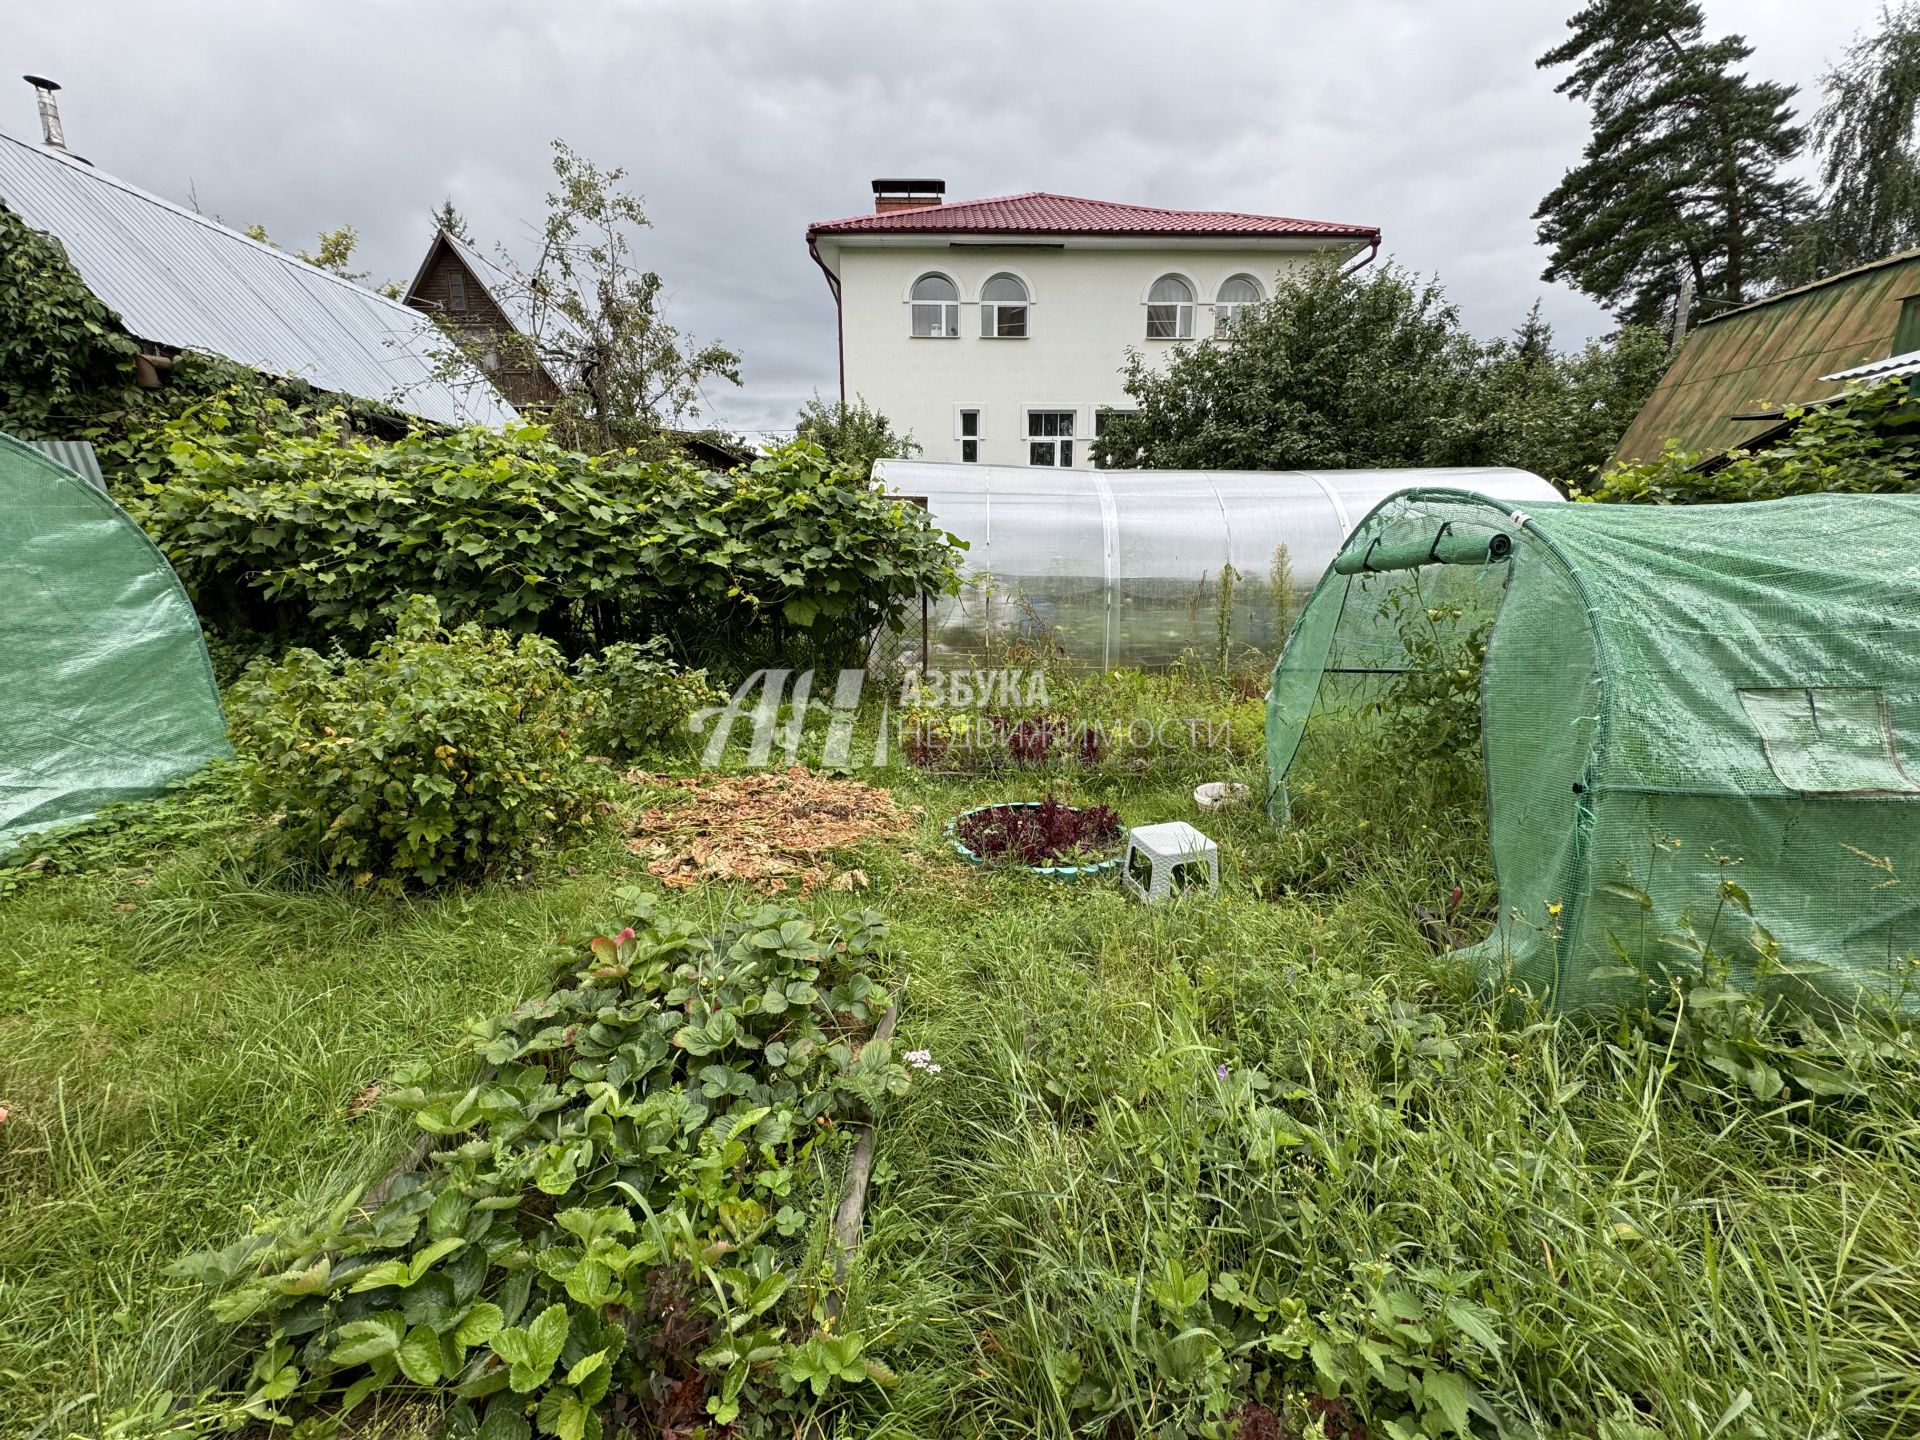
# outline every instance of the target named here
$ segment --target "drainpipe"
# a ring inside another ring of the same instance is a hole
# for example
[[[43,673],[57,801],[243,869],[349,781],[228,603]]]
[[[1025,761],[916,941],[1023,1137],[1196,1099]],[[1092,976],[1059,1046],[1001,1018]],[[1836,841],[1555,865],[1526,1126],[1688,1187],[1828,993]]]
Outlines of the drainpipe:
[[[1371,263],[1377,256],[1381,247],[1381,238],[1376,235],[1367,254],[1356,262],[1347,266],[1340,272],[1343,276],[1353,274]]]
[[[840,403],[844,407],[847,402],[845,374],[844,341],[844,321],[841,286],[838,277],[825,263],[820,254],[813,236],[809,233],[808,240],[809,253],[826,278],[836,303],[836,340],[838,356]]]

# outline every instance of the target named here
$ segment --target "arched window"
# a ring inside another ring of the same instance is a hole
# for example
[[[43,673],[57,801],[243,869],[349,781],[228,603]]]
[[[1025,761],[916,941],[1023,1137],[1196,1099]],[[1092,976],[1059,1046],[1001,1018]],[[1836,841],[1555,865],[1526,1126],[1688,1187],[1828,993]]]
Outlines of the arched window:
[[[1220,287],[1214,308],[1215,338],[1226,338],[1230,333],[1242,306],[1261,303],[1263,297],[1259,284],[1250,276],[1243,274],[1228,278]]]
[[[988,280],[981,291],[981,335],[990,338],[1028,338],[1028,292],[1022,281],[1011,275],[1001,274]]]
[[[1147,311],[1146,339],[1191,339],[1193,332],[1194,293],[1188,282],[1178,276],[1166,275],[1155,281],[1149,292]]]
[[[916,337],[958,338],[959,293],[954,281],[942,275],[928,274],[917,280],[911,290],[912,335]]]

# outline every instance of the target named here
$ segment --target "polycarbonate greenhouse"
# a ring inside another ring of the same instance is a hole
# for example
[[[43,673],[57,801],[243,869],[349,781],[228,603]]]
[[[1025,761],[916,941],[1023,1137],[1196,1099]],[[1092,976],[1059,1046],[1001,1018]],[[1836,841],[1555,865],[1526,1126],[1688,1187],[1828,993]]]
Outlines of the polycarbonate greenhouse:
[[[219,699],[197,617],[173,570],[140,528],[100,489],[40,451],[0,435],[0,674],[7,682],[0,694],[0,854],[28,832],[91,814],[105,804],[154,794],[229,751]]]
[[[1478,681],[1481,744],[1500,911],[1491,934],[1468,953],[1490,974],[1510,974],[1565,1009],[1608,1006],[1637,991],[1634,968],[1659,976],[1701,942],[1731,960],[1738,987],[1810,990],[1848,1004],[1865,988],[1914,1007],[1910,957],[1920,952],[1920,785],[1906,763],[1920,758],[1920,496],[1817,496],[1718,506],[1527,505],[1451,490],[1424,489],[1393,496],[1359,524],[1297,621],[1269,691],[1268,746],[1275,816],[1286,815],[1288,774],[1313,726],[1334,737],[1367,699],[1405,700],[1409,675],[1421,681],[1485,643]]]
[[[1453,485],[1536,506],[1560,499],[1549,484],[1528,472],[1502,468],[1322,472],[1110,471],[883,460],[875,474],[891,493],[925,503],[935,524],[968,544],[961,595],[936,601],[929,619],[934,660],[974,658],[1014,636],[1042,631],[1059,641],[1071,662],[1090,668],[1165,666],[1187,651],[1214,652],[1222,571],[1232,566],[1231,631],[1234,644],[1276,650],[1281,642],[1271,581],[1276,551],[1285,547],[1293,587],[1302,592],[1313,587],[1357,521],[1388,495],[1412,485]]]

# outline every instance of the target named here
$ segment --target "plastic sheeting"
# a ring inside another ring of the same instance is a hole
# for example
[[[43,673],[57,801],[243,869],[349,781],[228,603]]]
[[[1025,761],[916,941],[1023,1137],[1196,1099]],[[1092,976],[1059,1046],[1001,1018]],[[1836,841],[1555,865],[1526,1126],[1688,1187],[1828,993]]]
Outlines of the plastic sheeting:
[[[46,455],[9,437],[0,440],[0,677],[0,853],[31,831],[88,816],[107,803],[152,795],[216,758],[231,754],[214,678],[195,611],[167,562],[136,524],[107,496]]]
[[[1294,588],[1303,593],[1315,586],[1356,522],[1385,497],[1413,485],[1450,485],[1537,507],[1561,498],[1545,480],[1516,469],[1282,472],[1080,470],[882,460],[875,474],[890,493],[925,501],[935,524],[968,544],[961,595],[936,602],[929,618],[933,658],[968,659],[1021,634],[1041,632],[1060,642],[1072,662],[1087,667],[1163,667],[1193,649],[1211,655],[1218,641],[1217,611],[1222,570],[1231,565],[1236,575],[1231,616],[1232,643],[1276,650],[1282,642],[1270,581],[1276,550],[1285,545]]]
[[[1269,691],[1268,744],[1275,815],[1285,814],[1288,772],[1310,728],[1334,711],[1392,695],[1395,672],[1411,666],[1395,617],[1460,615],[1452,635],[1487,634],[1478,694],[1498,910],[1491,935],[1467,954],[1491,977],[1510,976],[1567,1009],[1606,1008],[1640,993],[1627,961],[1658,979],[1704,941],[1730,961],[1735,986],[1815,994],[1848,1006],[1865,990],[1920,1012],[1907,957],[1920,954],[1920,909],[1910,889],[1920,866],[1920,496],[1813,495],[1760,503],[1701,506],[1563,505],[1526,509],[1455,491],[1413,491],[1384,503],[1349,539],[1344,556],[1428,545],[1442,524],[1459,540],[1511,535],[1511,555],[1479,566],[1431,565],[1384,573],[1329,573],[1295,627]]]

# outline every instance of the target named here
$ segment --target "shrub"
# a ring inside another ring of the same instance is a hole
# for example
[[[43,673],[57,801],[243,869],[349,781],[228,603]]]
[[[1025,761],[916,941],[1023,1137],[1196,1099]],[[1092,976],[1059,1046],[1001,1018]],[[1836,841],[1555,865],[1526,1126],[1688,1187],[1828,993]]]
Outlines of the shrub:
[[[901,628],[922,591],[953,586],[957,551],[922,511],[829,464],[819,447],[797,441],[725,477],[621,454],[591,457],[555,446],[538,425],[408,436],[388,446],[336,434],[254,434],[181,426],[171,450],[174,473],[134,507],[212,625],[284,634],[307,645],[337,634],[351,648],[385,631],[391,597],[429,593],[452,623],[470,621],[554,638],[572,655],[663,634],[694,663],[730,666],[852,663],[878,625]]]
[[[314,855],[330,869],[391,888],[473,872],[523,849],[538,836],[560,833],[580,823],[585,809],[572,684],[557,646],[537,636],[515,636],[469,624],[446,631],[431,600],[415,595],[403,611],[395,634],[375,644],[365,659],[333,660],[298,648],[279,664],[255,663],[232,688],[228,698],[238,746],[250,756],[249,789],[259,811],[279,815],[280,832],[297,851]]]
[[[584,718],[583,739],[593,753],[624,759],[652,751],[675,738],[685,739],[688,719],[701,707],[724,702],[726,697],[708,682],[705,670],[688,671],[668,656],[664,636],[640,643],[618,642],[577,662]]]

